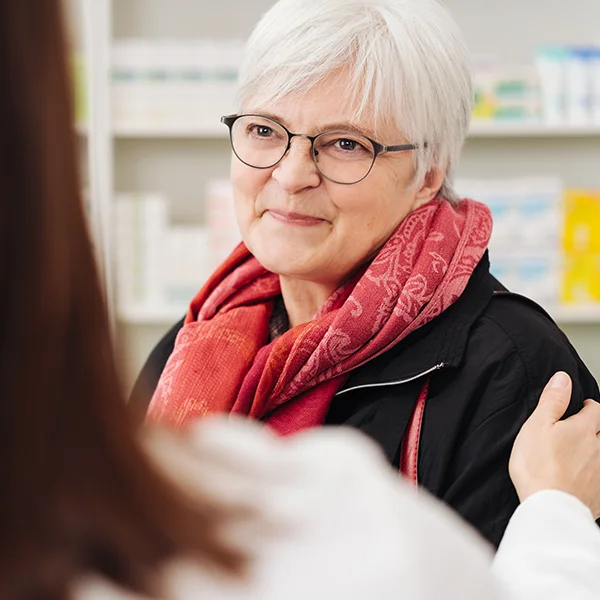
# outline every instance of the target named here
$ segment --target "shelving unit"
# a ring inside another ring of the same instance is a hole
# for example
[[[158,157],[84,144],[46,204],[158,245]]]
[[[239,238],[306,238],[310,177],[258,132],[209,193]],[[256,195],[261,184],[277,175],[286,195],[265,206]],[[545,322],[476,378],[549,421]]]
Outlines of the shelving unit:
[[[214,126],[206,127],[173,127],[169,126],[161,127],[117,127],[113,129],[113,134],[116,138],[129,139],[202,139],[210,140],[213,139],[223,139],[227,138],[229,134],[226,126],[217,122]]]
[[[172,199],[177,220],[182,222],[202,219],[201,197],[203,185],[212,177],[226,176],[229,169],[230,153],[227,128],[218,122],[208,127],[113,127],[111,132],[115,192],[146,190],[163,192]],[[456,176],[462,177],[507,177],[529,175],[560,175],[568,186],[600,187],[600,125],[586,127],[474,123]],[[586,0],[572,0],[567,9],[561,2],[547,7],[544,21],[539,20],[537,3],[509,0],[501,4],[486,0],[444,0],[466,35],[471,51],[476,54],[495,53],[504,60],[519,64],[530,60],[536,45],[549,42],[576,44],[582,39],[600,35],[596,24],[600,21],[600,5]],[[215,4],[205,0],[177,0],[167,3],[156,0],[121,0],[113,3],[113,38],[136,38],[247,37],[255,23],[275,0],[225,0]],[[143,308],[117,313],[119,339],[127,365],[126,379],[131,382],[154,344],[169,327],[183,317],[185,310]],[[600,376],[600,357],[595,340],[600,334],[600,307],[561,307],[548,311],[563,326],[595,375]],[[506,44],[506,31],[511,31],[511,44]],[[85,126],[78,129],[85,138]]]
[[[179,310],[171,308],[159,308],[153,309],[141,308],[124,311],[120,311],[118,315],[119,320],[130,325],[138,325],[161,326],[172,325],[182,318],[185,314],[185,310]],[[600,305],[565,305],[554,307],[547,307],[547,311],[557,323],[565,325],[594,324],[600,324]]]
[[[567,325],[576,325],[585,324],[600,325],[600,305],[567,305],[557,307],[548,311],[557,323]]]
[[[175,323],[185,315],[185,310],[177,310],[173,308],[163,308],[149,309],[144,307],[139,309],[119,310],[117,317],[123,323],[135,326],[143,325],[158,326],[163,326]]]
[[[582,126],[562,125],[550,126],[542,124],[495,124],[475,123],[471,128],[469,134],[469,138],[557,138],[570,137],[575,138],[584,137],[600,137],[600,125],[590,125]]]
[[[497,124],[475,123],[468,134],[468,139],[543,138],[591,138],[600,137],[600,125],[574,126],[569,125],[549,126],[542,124]],[[112,135],[118,139],[146,139],[150,140],[171,139],[183,139],[216,140],[227,138],[229,134],[227,128],[219,122],[212,126],[194,127],[184,127],[162,126],[151,127],[119,126],[113,128]],[[81,124],[77,126],[78,133],[83,136],[87,135],[87,127]]]

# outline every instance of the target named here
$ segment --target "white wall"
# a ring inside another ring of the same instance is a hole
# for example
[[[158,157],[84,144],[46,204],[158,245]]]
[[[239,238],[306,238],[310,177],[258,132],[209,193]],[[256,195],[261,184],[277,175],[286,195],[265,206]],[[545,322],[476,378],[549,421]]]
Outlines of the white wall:
[[[478,54],[495,54],[504,61],[517,64],[530,62],[537,44],[553,42],[573,43],[600,40],[600,0],[473,0],[445,0],[464,31],[471,51]],[[117,140],[115,150],[115,174],[117,190],[163,190],[174,199],[175,216],[181,220],[202,218],[202,188],[207,178],[228,174],[229,149],[227,140]],[[247,36],[262,13],[272,4],[270,0],[114,0],[114,37],[224,37]],[[475,139],[468,142],[460,165],[459,176],[508,176],[524,174],[560,174],[569,186],[590,186],[600,188],[600,138],[585,139]],[[121,329],[130,380],[155,339],[165,330],[166,326],[140,327],[123,325]],[[599,325],[565,327],[573,342],[595,374],[600,377]]]
[[[262,14],[273,4],[272,0],[114,0],[114,36],[119,37],[133,36],[156,37],[234,37],[238,36],[247,37]]]
[[[495,53],[512,61],[528,60],[537,44],[550,42],[576,43],[582,40],[600,39],[600,2],[595,0],[504,0],[445,0],[444,4],[450,9],[464,32],[472,53]],[[114,33],[116,37],[135,36],[159,37],[230,36],[247,36],[258,19],[274,2],[269,0],[154,0],[114,0]]]
[[[600,40],[600,0],[444,0],[444,4],[450,9],[465,34],[472,53],[495,54],[509,61],[529,61],[537,45],[548,43],[561,43],[572,44]]]

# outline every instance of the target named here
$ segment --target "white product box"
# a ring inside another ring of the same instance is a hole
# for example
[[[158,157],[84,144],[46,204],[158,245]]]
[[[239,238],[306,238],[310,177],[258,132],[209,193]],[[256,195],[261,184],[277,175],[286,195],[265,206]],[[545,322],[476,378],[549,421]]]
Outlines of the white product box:
[[[540,80],[540,92],[542,121],[549,126],[560,125],[566,121],[566,101],[565,97],[567,85],[567,51],[559,46],[545,46],[538,49],[536,56],[536,64]]]
[[[171,307],[184,310],[211,275],[208,228],[201,226],[171,226],[167,232],[166,253],[166,260],[169,266],[165,273],[165,295],[166,303]]]
[[[139,308],[152,309],[164,306],[164,273],[166,269],[164,249],[168,222],[168,202],[163,196],[156,194],[149,195],[123,194],[117,197],[115,214],[116,222],[116,243],[117,301],[119,306],[127,310]]]

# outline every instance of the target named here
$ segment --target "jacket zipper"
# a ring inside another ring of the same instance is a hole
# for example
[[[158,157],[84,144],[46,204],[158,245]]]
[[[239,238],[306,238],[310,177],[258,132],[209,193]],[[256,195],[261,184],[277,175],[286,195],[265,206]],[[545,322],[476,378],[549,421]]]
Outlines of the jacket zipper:
[[[338,396],[355,390],[380,387],[384,387],[400,385],[407,383],[428,375],[445,367],[447,364],[442,362],[423,372],[409,378],[381,383],[375,383],[359,385],[339,391],[335,396]]]

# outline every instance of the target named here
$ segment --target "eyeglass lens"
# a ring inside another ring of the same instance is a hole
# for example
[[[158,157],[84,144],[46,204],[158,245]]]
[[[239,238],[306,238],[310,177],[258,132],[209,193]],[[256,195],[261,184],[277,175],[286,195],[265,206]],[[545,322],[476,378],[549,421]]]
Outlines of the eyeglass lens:
[[[354,183],[364,178],[371,170],[375,157],[375,153],[372,143],[362,135],[345,131],[329,131],[318,135],[314,143],[314,159],[320,172],[329,179],[341,183]],[[231,131],[231,140],[233,149],[238,158],[247,165],[257,168],[269,168],[275,165],[282,159],[288,148],[289,137],[287,132],[280,124],[266,117],[254,116],[242,116],[235,121]]]

